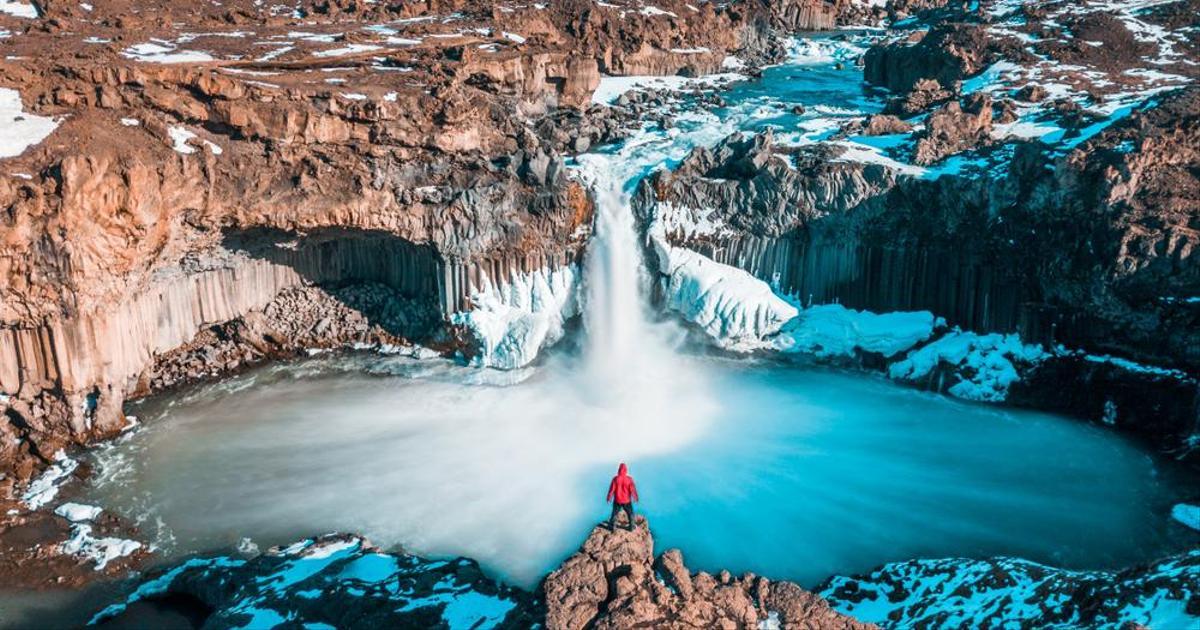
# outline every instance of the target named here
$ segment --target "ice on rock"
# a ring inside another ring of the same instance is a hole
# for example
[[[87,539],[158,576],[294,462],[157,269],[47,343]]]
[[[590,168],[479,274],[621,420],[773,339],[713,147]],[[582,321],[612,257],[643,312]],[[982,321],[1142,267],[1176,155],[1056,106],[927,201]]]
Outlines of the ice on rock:
[[[564,335],[564,322],[579,314],[578,289],[578,269],[572,265],[552,270],[545,268],[529,273],[517,273],[506,283],[498,285],[485,278],[484,286],[471,295],[473,309],[453,315],[452,321],[469,329],[481,346],[472,363],[480,367],[514,369],[526,366],[535,359],[540,349],[559,340]]]
[[[54,513],[65,518],[70,521],[74,522],[94,520],[102,512],[102,508],[97,506],[68,502],[57,507],[54,511]]]
[[[889,367],[889,377],[899,380],[916,380],[928,375],[942,362],[958,368],[960,381],[949,388],[950,394],[963,399],[994,402],[1005,400],[1010,386],[1020,378],[1014,363],[1035,363],[1045,358],[1046,353],[1041,346],[1024,344],[1018,335],[994,333],[983,335],[956,329],[939,339],[914,351]]]
[[[1200,506],[1181,503],[1173,506],[1171,513],[1172,518],[1182,524],[1195,530],[1200,531]]]
[[[92,526],[84,523],[77,523],[72,526],[72,537],[59,545],[59,551],[64,554],[76,556],[95,561],[95,571],[101,571],[113,560],[132,554],[142,548],[142,544],[136,541],[112,537],[102,537],[98,538],[92,535]]]
[[[697,325],[725,348],[746,350],[761,346],[763,339],[778,332],[783,325],[798,314],[796,307],[776,295],[769,285],[743,270],[714,261],[699,253],[669,245],[661,238],[654,238],[662,273],[667,276],[666,308],[678,312],[684,319]]]
[[[892,357],[930,338],[935,328],[944,323],[928,311],[877,313],[850,309],[838,304],[810,306],[784,326],[780,334],[772,340],[772,347],[782,352],[809,353],[824,357],[837,356],[852,356],[859,350]]]
[[[37,509],[47,504],[57,496],[59,487],[71,474],[78,467],[78,462],[72,459],[60,450],[54,455],[55,463],[48,467],[40,476],[30,483],[22,498],[23,504],[30,509]]]

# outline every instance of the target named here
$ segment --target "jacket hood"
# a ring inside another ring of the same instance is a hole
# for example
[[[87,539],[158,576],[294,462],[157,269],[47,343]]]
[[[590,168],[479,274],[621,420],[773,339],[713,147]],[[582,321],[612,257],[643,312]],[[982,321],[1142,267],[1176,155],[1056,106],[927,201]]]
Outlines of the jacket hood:
[[[627,467],[625,463],[620,463],[617,474],[619,476],[625,476],[627,473]]]

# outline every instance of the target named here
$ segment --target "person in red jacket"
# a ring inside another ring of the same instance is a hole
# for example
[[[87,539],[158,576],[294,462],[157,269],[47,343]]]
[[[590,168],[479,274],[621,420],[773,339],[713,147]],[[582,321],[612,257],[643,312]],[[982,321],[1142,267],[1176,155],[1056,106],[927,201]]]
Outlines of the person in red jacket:
[[[616,476],[611,479],[606,501],[613,502],[612,509],[608,525],[609,530],[613,531],[618,513],[623,510],[626,514],[628,519],[628,531],[634,531],[634,517],[632,503],[639,500],[635,483],[632,477],[627,474],[627,467],[625,463],[620,463]]]

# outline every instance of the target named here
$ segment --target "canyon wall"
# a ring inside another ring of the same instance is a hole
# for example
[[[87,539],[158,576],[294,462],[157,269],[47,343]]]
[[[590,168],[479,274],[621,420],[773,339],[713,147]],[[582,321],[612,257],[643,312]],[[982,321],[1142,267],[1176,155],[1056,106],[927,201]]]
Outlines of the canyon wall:
[[[1016,142],[1005,157],[1007,168],[928,177],[912,175],[908,166],[845,160],[846,144],[779,145],[769,133],[732,137],[712,149],[697,149],[673,171],[660,171],[643,181],[633,202],[645,229],[660,229],[670,243],[745,270],[803,305],[833,303],[877,312],[928,311],[967,331],[1017,333],[1023,341],[1062,351],[1027,372],[1007,401],[1077,415],[1126,429],[1173,453],[1191,454],[1200,425],[1200,398],[1195,375],[1200,368],[1200,306],[1189,298],[1200,285],[1195,256],[1194,205],[1186,200],[1195,188],[1195,173],[1181,165],[1195,163],[1193,125],[1200,93],[1192,87],[1163,97],[1154,107],[1132,113],[1065,156],[1040,143]],[[943,390],[959,381],[938,368],[917,384]]]
[[[543,332],[513,344],[551,342],[574,307],[566,295],[591,228],[593,203],[586,189],[567,178],[563,156],[620,138],[641,114],[589,105],[602,74],[698,74],[718,70],[730,54],[751,66],[780,58],[785,30],[829,27],[848,18],[879,14],[851,2],[797,1],[690,5],[682,1],[596,3],[580,0],[512,8],[469,0],[421,3],[304,2],[286,11],[246,0],[217,4],[116,2],[93,6],[52,0],[0,18],[0,83],[16,128],[41,124],[45,138],[5,137],[4,175],[0,180],[0,471],[6,491],[52,460],[60,448],[113,435],[123,427],[125,397],[315,344],[425,341],[445,352],[482,353],[487,345],[471,338],[476,325]],[[540,313],[505,286],[552,293],[561,313]],[[393,319],[330,303],[359,293],[384,311],[411,315]],[[528,362],[534,349],[523,348],[517,358],[483,358],[482,364]],[[287,308],[320,310],[313,329],[307,312],[284,323]],[[457,314],[484,308],[486,317],[455,324]],[[353,317],[354,325],[325,326],[329,316]]]

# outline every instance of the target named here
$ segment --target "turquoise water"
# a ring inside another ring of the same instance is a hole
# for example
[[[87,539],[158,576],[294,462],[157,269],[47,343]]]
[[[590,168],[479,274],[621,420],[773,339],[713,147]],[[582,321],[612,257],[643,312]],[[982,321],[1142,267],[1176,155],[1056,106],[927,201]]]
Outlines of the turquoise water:
[[[1167,512],[1190,480],[1113,433],[1074,420],[963,403],[898,387],[868,376],[761,363],[680,355],[679,368],[687,383],[635,414],[590,390],[568,358],[560,357],[517,384],[480,383],[481,373],[444,362],[372,357],[328,358],[272,367],[138,406],[143,429],[91,455],[97,472],[84,499],[139,520],[168,556],[237,545],[246,537],[262,547],[332,530],[357,531],[381,545],[433,556],[471,555],[494,574],[528,588],[575,549],[594,523],[607,516],[604,492],[619,460],[629,462],[660,549],[680,547],[693,567],[755,572],[812,584],[832,574],[861,571],[883,562],[917,557],[1014,555],[1070,568],[1113,567],[1155,557],[1185,544]]]

